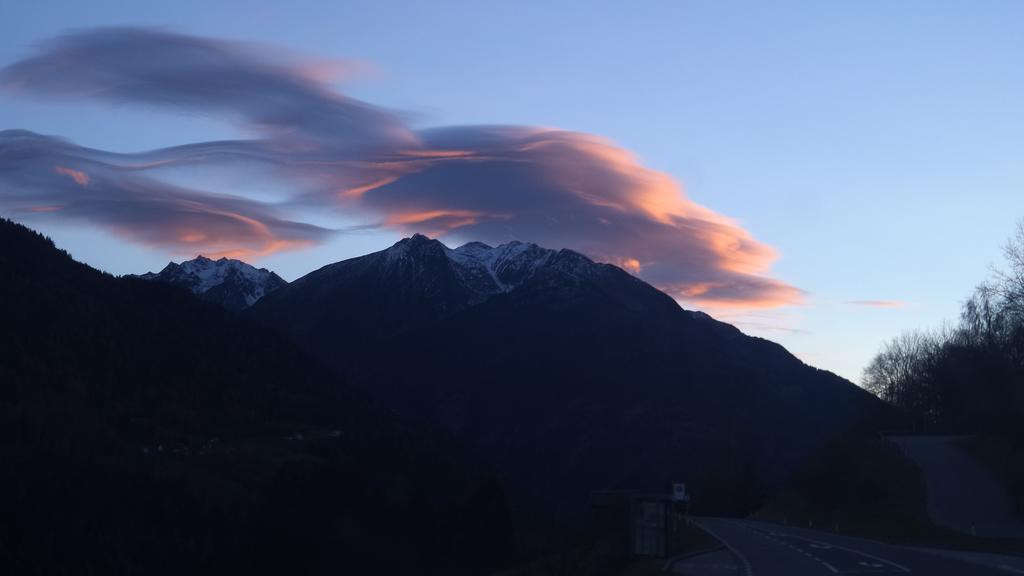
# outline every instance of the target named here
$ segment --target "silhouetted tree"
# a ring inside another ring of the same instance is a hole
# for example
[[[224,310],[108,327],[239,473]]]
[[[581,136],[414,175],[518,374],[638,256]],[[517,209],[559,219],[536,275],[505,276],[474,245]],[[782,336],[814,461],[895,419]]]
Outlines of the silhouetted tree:
[[[862,383],[866,389],[906,411],[917,430],[983,434],[987,445],[1000,447],[1006,475],[1019,510],[1024,511],[1024,220],[1020,220],[1003,250],[1004,265],[993,269],[990,278],[979,285],[963,305],[958,325],[935,332],[907,332],[886,343],[865,370]]]
[[[993,269],[991,278],[979,285],[963,306],[958,325],[933,332],[914,331],[906,332],[886,343],[865,370],[862,383],[866,389],[910,413],[916,429],[940,429],[963,432],[992,431],[1002,434],[1016,434],[1024,409],[1024,219],[1004,247],[1005,267]]]

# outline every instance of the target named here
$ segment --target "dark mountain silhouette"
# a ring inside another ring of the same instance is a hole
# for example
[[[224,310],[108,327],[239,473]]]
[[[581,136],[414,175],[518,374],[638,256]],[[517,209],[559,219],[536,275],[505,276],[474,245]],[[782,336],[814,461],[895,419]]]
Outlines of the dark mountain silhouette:
[[[225,574],[414,573],[427,566],[439,573],[484,574],[505,556],[508,528],[501,490],[486,468],[442,433],[406,421],[377,406],[280,337],[170,285],[105,275],[71,259],[45,238],[17,224],[0,219],[0,495],[0,574]]]
[[[454,250],[418,234],[383,251],[322,267],[268,296],[246,313],[288,333],[301,346],[403,414],[444,426],[490,461],[522,499],[565,520],[581,515],[590,491],[621,488],[664,489],[673,479],[691,483],[696,509],[720,513],[747,513],[780,484],[796,465],[836,433],[883,413],[881,402],[844,379],[804,364],[775,343],[749,336],[702,313],[684,310],[670,297],[615,266],[596,263],[577,253],[515,242],[494,248],[474,242]]]
[[[214,260],[201,256],[179,264],[171,262],[158,273],[151,272],[137,276],[137,278],[164,282],[185,288],[202,299],[216,303],[230,310],[239,310],[249,307],[265,295],[287,284],[287,282],[274,273],[264,268],[257,268],[239,260],[224,258]]]

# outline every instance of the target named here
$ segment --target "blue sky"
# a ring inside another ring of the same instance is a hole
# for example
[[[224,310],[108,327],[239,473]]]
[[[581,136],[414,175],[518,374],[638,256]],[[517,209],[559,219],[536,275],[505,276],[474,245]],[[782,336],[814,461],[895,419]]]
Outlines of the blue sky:
[[[881,341],[906,328],[934,325],[955,317],[961,300],[987,275],[1015,221],[1024,216],[1024,107],[1024,36],[1018,34],[1024,6],[1015,2],[581,2],[577,3],[383,2],[85,2],[10,2],[0,26],[0,65],[32,55],[34,45],[69,30],[118,25],[158,26],[186,34],[265,43],[314,57],[356,59],[366,68],[339,88],[351,96],[399,111],[415,127],[492,124],[546,126],[599,135],[634,153],[645,166],[672,175],[692,200],[740,223],[754,238],[780,253],[768,275],[807,292],[803,304],[765,310],[721,310],[718,314],[751,332],[778,341],[807,361],[855,380]],[[152,107],[84,101],[53,102],[0,91],[0,128],[20,128],[65,137],[80,145],[124,152],[236,137],[239,129],[221,118]],[[25,222],[46,232],[81,260],[118,274],[158,269],[177,255],[114,237],[105,229],[35,217]],[[290,279],[330,262],[384,247],[404,234],[397,229],[341,235],[311,249],[276,253],[257,261]],[[901,307],[879,308],[849,304],[861,300],[901,301]]]

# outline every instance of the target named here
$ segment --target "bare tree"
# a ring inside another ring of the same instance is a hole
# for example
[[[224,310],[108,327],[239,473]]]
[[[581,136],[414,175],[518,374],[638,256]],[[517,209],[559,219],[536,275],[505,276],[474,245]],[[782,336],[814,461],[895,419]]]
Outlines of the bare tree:
[[[994,270],[994,289],[999,298],[1003,311],[1017,323],[1024,321],[1024,218],[1017,222],[1015,232],[1003,247],[1003,254],[1007,268]]]
[[[991,278],[979,286],[963,306],[958,327],[946,325],[936,332],[906,332],[886,343],[864,371],[862,382],[863,387],[883,399],[906,410],[913,418],[914,428],[921,429],[936,425],[952,427],[985,427],[998,420],[1004,423],[1017,420],[1024,405],[1024,218],[1004,247],[1005,262],[1001,268],[993,267]]]
[[[930,346],[929,339],[924,333],[917,331],[907,331],[884,344],[881,350],[865,370],[862,386],[885,400],[897,405],[910,407],[914,393],[911,389],[919,378],[925,357]]]
[[[937,384],[936,372],[941,369],[942,354],[950,333],[948,327],[936,332],[908,331],[885,343],[882,348],[865,370],[862,380],[862,387],[888,402],[905,409],[912,415],[915,429],[928,429],[941,418],[942,391]]]
[[[998,285],[993,282],[986,282],[979,285],[972,296],[964,303],[961,313],[961,328],[959,336],[963,339],[965,345],[988,347],[994,346],[1002,337],[1006,330],[1006,320],[1001,303],[1002,299]]]

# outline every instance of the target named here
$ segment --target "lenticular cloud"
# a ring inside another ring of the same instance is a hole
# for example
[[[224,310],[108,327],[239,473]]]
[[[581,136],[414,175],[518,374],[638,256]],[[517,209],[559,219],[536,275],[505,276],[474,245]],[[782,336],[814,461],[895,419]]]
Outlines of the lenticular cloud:
[[[645,168],[631,153],[600,137],[571,131],[521,126],[465,126],[415,130],[393,112],[345,96],[325,82],[316,62],[273,55],[262,47],[146,29],[117,28],[79,32],[44,43],[35,54],[0,71],[0,86],[11,92],[56,98],[130,103],[196,112],[234,120],[256,137],[252,139],[195,143],[136,154],[116,154],[22,131],[0,131],[0,209],[26,217],[65,218],[101,225],[131,240],[178,251],[250,258],[325,241],[334,231],[303,221],[310,210],[405,232],[422,232],[458,241],[475,240],[494,243],[517,239],[554,247],[568,247],[625,268],[683,300],[713,306],[770,307],[799,302],[801,291],[767,275],[776,251],[752,238],[738,223],[690,200],[671,176]],[[164,180],[166,170],[250,170],[257,165],[280,181],[287,197],[273,203],[247,196],[244,190],[205,190]]]

